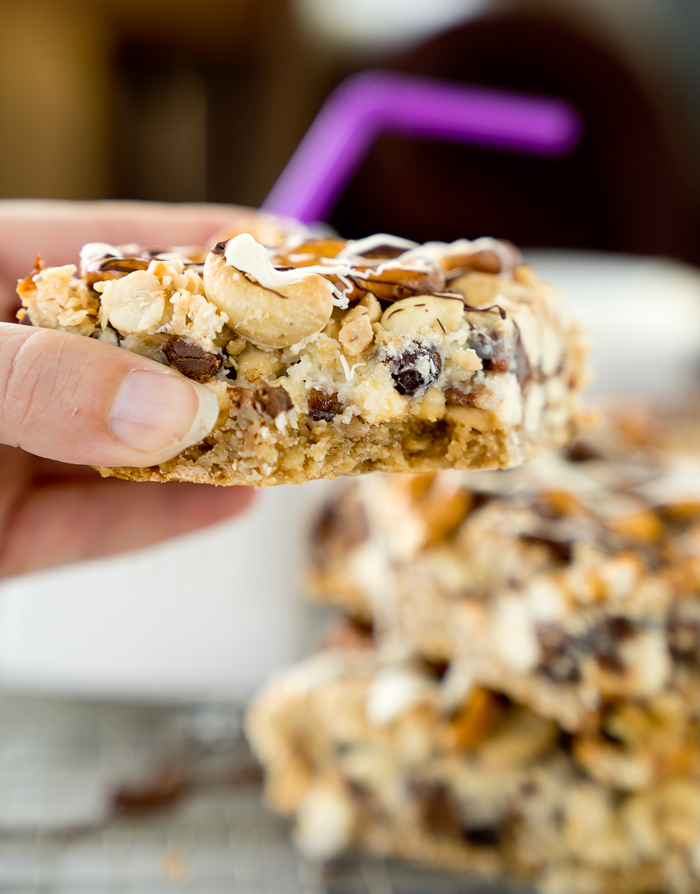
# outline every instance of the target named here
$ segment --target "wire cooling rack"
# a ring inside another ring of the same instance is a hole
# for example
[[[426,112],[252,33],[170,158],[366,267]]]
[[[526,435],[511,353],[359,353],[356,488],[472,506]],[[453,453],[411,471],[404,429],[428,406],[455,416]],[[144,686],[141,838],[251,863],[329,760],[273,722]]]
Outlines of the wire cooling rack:
[[[398,863],[356,858],[341,859],[324,867],[304,861],[290,844],[287,825],[267,812],[262,804],[259,777],[241,734],[240,713],[229,705],[161,706],[90,702],[0,694],[0,894],[161,894],[177,892],[208,894],[438,894],[494,894],[502,888],[453,874],[440,874]]]

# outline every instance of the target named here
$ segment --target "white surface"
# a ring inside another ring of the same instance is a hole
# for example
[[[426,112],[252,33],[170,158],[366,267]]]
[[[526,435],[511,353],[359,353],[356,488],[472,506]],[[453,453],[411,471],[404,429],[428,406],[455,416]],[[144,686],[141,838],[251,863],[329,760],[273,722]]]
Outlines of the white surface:
[[[556,284],[566,296],[586,328],[591,343],[594,378],[591,387],[591,395],[623,395],[638,399],[682,400],[691,389],[700,385],[700,274],[693,268],[675,261],[581,252],[543,250],[526,252],[526,257],[541,278]]]
[[[305,555],[307,522],[314,507],[332,484],[318,484],[263,490],[253,511],[215,529],[132,555],[69,567],[7,582],[0,587],[0,682],[8,686],[94,695],[186,698],[194,696],[245,697],[276,668],[297,656],[308,638],[308,615],[299,595],[299,578]],[[700,351],[700,276],[689,268],[669,262],[578,253],[528,252],[541,276],[559,284],[589,328],[593,344],[598,393],[671,400],[694,386]]]
[[[197,697],[245,698],[275,669],[295,659],[307,643],[310,613],[299,596],[309,510],[328,485],[315,483],[308,487],[265,488],[250,511],[216,528],[132,554],[75,565],[12,580],[0,587],[0,683],[13,687],[95,695],[174,699]]]

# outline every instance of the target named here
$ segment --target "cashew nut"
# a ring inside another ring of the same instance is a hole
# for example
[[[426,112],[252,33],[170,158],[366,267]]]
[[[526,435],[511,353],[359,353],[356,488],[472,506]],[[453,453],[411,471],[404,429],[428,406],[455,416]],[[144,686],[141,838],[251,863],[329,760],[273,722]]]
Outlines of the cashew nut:
[[[288,347],[322,330],[330,318],[333,307],[333,292],[331,284],[320,275],[311,274],[298,281],[272,289],[261,286],[227,263],[224,257],[210,252],[205,263],[203,274],[204,287],[207,298],[228,316],[231,328],[257,346],[279,348]]]
[[[96,284],[96,290],[101,291],[102,325],[106,326],[107,319],[117,331],[124,335],[133,334],[142,334],[157,328],[163,320],[166,303],[166,296],[161,283],[153,274],[143,270],[137,270],[123,277]]]
[[[464,306],[461,299],[446,298],[429,295],[421,295],[403,299],[392,304],[383,314],[380,322],[383,328],[393,332],[410,334],[426,327],[448,331],[455,331],[459,326],[463,316]]]

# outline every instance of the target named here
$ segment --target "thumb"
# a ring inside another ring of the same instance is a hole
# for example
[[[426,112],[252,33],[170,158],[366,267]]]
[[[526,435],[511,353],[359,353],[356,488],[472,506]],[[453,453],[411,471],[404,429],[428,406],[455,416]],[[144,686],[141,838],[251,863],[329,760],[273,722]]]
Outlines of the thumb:
[[[150,466],[168,460],[210,433],[219,414],[215,393],[152,360],[109,344],[59,331],[0,323],[0,443],[19,447],[33,454],[65,462],[106,466]]]

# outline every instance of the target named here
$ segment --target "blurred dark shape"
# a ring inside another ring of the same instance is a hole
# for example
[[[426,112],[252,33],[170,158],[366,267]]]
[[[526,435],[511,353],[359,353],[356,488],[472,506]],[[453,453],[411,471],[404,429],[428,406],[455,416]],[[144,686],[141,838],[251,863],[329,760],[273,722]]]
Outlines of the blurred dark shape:
[[[585,132],[579,146],[565,158],[547,159],[387,135],[379,139],[334,208],[329,221],[346,236],[355,237],[383,230],[420,241],[489,235],[507,238],[521,246],[543,246],[666,255],[692,262],[700,260],[694,233],[697,228],[695,213],[664,126],[651,97],[613,50],[595,37],[551,16],[518,11],[485,17],[443,33],[399,57],[384,63],[386,68],[462,82],[568,99],[583,115]]]

